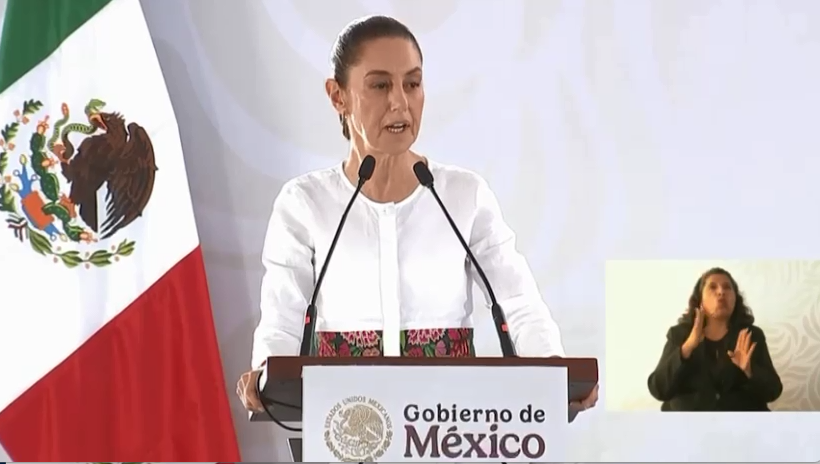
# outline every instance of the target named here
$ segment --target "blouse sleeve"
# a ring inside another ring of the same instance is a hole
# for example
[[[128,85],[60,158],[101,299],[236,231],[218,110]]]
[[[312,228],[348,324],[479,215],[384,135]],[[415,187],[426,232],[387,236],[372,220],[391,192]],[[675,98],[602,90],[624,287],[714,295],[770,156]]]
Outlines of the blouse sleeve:
[[[257,368],[263,366],[267,357],[279,355],[285,356],[298,355],[304,327],[304,318],[314,280],[313,257],[313,246],[304,216],[309,211],[297,187],[287,183],[275,200],[262,251],[262,260],[264,271],[261,287],[261,317],[253,336],[252,367]]]
[[[470,237],[470,247],[492,286],[497,299],[505,314],[509,331],[518,355],[522,357],[538,357],[565,356],[559,329],[541,295],[534,277],[524,256],[517,251],[514,233],[504,220],[497,199],[487,183],[482,179],[479,183],[476,200],[477,210]],[[481,289],[489,302],[488,293],[476,271],[472,269],[473,279]]]

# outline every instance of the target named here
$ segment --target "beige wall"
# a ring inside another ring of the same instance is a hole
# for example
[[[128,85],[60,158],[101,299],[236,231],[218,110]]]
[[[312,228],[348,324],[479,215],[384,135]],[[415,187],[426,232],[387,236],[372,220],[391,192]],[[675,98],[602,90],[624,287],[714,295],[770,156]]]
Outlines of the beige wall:
[[[712,267],[722,267],[732,273],[755,316],[757,325],[765,331],[772,358],[784,384],[784,391],[780,399],[771,405],[772,409],[784,411],[820,411],[820,261],[624,261],[608,261],[606,268],[606,402],[608,410],[659,410],[660,404],[647,391],[647,378],[658,362],[668,328],[673,325],[686,307],[693,286],[701,273]]]

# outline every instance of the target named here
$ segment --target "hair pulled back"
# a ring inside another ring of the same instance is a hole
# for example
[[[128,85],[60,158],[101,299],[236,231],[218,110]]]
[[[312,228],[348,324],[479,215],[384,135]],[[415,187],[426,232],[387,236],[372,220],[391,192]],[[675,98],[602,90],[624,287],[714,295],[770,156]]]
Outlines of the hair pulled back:
[[[376,15],[365,17],[354,21],[347,25],[339,34],[333,46],[331,57],[331,62],[333,77],[342,89],[348,85],[349,69],[357,64],[360,57],[362,46],[370,41],[383,38],[401,38],[411,41],[423,62],[421,49],[416,38],[406,25],[395,19],[387,16]],[[343,135],[346,139],[350,141],[350,131],[343,114],[339,116]]]

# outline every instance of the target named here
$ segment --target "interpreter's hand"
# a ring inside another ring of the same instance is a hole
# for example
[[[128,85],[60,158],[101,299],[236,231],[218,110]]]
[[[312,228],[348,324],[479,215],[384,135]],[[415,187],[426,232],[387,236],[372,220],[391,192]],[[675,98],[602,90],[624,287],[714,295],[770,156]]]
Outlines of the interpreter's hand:
[[[751,363],[752,355],[756,347],[756,342],[751,342],[751,334],[748,328],[741,331],[738,337],[735,348],[734,350],[727,353],[733,363],[745,373],[747,377],[751,377]]]
[[[578,412],[586,410],[591,408],[595,406],[598,400],[598,396],[599,386],[595,384],[595,386],[589,395],[584,399],[580,401],[576,401],[570,402],[569,408],[571,412]]]
[[[704,329],[705,321],[702,307],[695,309],[695,316],[693,326],[689,336],[682,346],[682,354],[684,358],[688,358],[694,350],[704,339]]]
[[[262,372],[261,370],[253,370],[242,374],[242,375],[237,383],[236,392],[238,396],[247,410],[253,412],[262,412],[265,410],[257,394],[256,387],[258,379]]]

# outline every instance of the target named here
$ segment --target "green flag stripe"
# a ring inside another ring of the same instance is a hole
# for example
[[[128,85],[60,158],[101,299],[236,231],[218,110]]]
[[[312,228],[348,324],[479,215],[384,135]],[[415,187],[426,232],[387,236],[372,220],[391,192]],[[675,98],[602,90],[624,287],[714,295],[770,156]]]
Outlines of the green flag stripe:
[[[30,70],[52,54],[62,42],[112,0],[8,0],[0,40],[0,94],[7,89]]]

